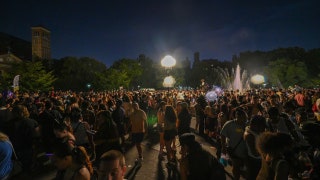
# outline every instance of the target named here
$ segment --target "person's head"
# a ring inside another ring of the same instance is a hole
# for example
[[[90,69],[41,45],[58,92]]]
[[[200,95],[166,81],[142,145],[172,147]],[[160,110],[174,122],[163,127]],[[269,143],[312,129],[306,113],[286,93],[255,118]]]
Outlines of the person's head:
[[[286,103],[285,101],[284,107],[284,111],[289,114],[293,114],[291,113],[293,112],[295,108],[293,103],[291,101],[287,101]]]
[[[180,107],[181,105],[181,111],[189,110],[188,109],[188,103],[184,102],[181,102]]]
[[[114,108],[114,104],[113,99],[112,101],[111,99],[107,101],[106,106],[107,106],[106,109],[113,109]]]
[[[259,115],[254,115],[256,116],[253,116],[250,122],[250,129],[256,132],[261,133],[259,132],[264,132],[266,128],[266,120],[263,116]]]
[[[107,106],[104,104],[103,103],[99,103],[98,106],[99,111],[107,110]],[[108,107],[110,108],[114,107],[112,106]]]
[[[53,108],[53,102],[49,100],[46,100],[45,103],[45,109],[50,110]]]
[[[299,108],[295,111],[295,115],[296,121],[299,125],[300,124],[303,122],[307,121],[308,119],[308,115],[304,108]]]
[[[159,106],[159,110],[160,108],[163,112],[165,110],[166,102],[162,101],[161,101]]]
[[[17,118],[28,118],[30,115],[28,110],[26,106],[22,105],[17,105],[13,107],[12,112],[13,116]]]
[[[99,126],[105,122],[112,121],[112,117],[110,111],[106,110],[102,110],[104,111],[99,111],[97,114],[96,118],[96,122],[97,126]]]
[[[248,118],[247,113],[241,108],[237,108],[235,111],[235,116],[237,121],[246,122]]]
[[[202,109],[206,109],[205,108],[207,104],[206,100],[204,95],[200,95],[196,100],[197,104],[199,104]]]
[[[128,94],[124,94],[122,98],[123,100],[123,102],[130,102],[130,99]]]
[[[90,159],[90,158],[87,153],[84,147],[80,146],[77,146],[72,149],[72,163],[79,165],[81,165],[87,167],[87,168],[91,174],[92,172],[93,174],[93,170],[92,165]]]
[[[122,98],[121,100],[120,98],[116,100],[116,107],[121,107],[123,103]]]
[[[134,111],[137,110],[139,110],[139,104],[137,102],[133,102],[135,103],[132,103],[132,107]]]
[[[82,117],[81,109],[77,107],[72,107],[71,110],[70,119],[72,122],[76,122],[80,120]]]
[[[278,104],[278,99],[279,99],[277,95],[274,94],[270,96],[270,103],[273,105]]]
[[[263,132],[258,138],[256,143],[256,147],[258,151],[264,159],[268,162],[272,161],[275,158],[281,157],[286,151],[292,148],[293,142],[293,141],[290,135],[285,133],[265,132]]]
[[[169,120],[170,121],[176,121],[177,115],[176,117],[176,113],[173,107],[174,106],[168,105],[166,105],[165,112],[165,119]]]
[[[71,97],[70,98],[70,104],[77,104],[79,100],[77,97],[73,96]]]
[[[181,112],[182,108],[182,105],[181,107],[182,102],[180,101],[179,100],[176,104],[176,110],[178,114]]]
[[[70,125],[64,120],[55,120],[53,127],[53,129],[54,133],[57,138],[62,138],[67,137],[69,132],[71,132],[71,128],[72,129]]]
[[[268,111],[269,118],[270,118],[272,123],[278,123],[280,119],[280,113],[277,107],[271,107]]]
[[[251,103],[254,104],[258,104],[259,102],[259,96],[255,95],[252,95],[251,99]]]
[[[122,180],[126,171],[125,158],[123,154],[119,151],[115,150],[112,150],[108,151],[103,154],[102,155],[99,160],[98,175],[98,179],[101,180]]]
[[[87,100],[86,100],[82,102],[81,106],[82,110],[85,110],[89,108],[90,106],[90,102]]]
[[[201,145],[195,140],[195,135],[191,133],[184,133],[179,137],[179,141],[181,146],[181,152],[180,152],[182,156],[184,156],[188,154],[192,154],[194,152],[199,151],[197,150],[201,149]]]

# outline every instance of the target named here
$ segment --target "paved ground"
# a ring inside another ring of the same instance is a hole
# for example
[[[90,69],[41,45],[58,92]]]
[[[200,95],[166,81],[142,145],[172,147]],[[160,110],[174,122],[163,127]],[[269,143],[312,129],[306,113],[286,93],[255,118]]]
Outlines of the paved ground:
[[[143,149],[144,159],[141,164],[140,168],[139,165],[135,174],[135,160],[137,156],[137,150],[133,147],[127,151],[126,156],[128,171],[126,176],[128,179],[145,180],[161,180],[168,179],[168,171],[165,165],[167,161],[166,158],[162,161],[158,160],[159,146],[159,139],[158,134],[154,128],[152,132],[149,132],[149,137],[143,143]],[[216,149],[207,142],[200,136],[196,135],[196,140],[201,143],[203,147],[214,155],[215,155]],[[195,127],[195,121],[193,118],[191,125],[191,127]],[[231,167],[227,165],[226,170],[231,173]],[[176,146],[179,147],[179,142],[176,138]],[[179,153],[177,153],[177,157],[180,158]],[[133,173],[129,172],[133,170]],[[176,149],[179,151],[179,148]]]
[[[127,167],[126,178],[130,180],[163,180],[168,179],[168,171],[165,165],[167,161],[166,158],[162,161],[158,160],[159,146],[159,136],[155,128],[150,128],[148,135],[142,144],[144,158],[141,164],[137,164],[135,160],[138,156],[136,148],[128,142],[126,145],[126,152],[125,154]],[[34,173],[29,176],[23,175],[14,179],[20,179],[27,180],[25,179],[40,180],[49,180],[53,179],[55,175],[55,170],[53,166],[48,168],[44,169]],[[207,142],[200,136],[196,135],[196,140],[201,143],[203,147],[213,154],[215,155],[216,149]],[[177,148],[177,156],[179,159],[179,142],[177,138],[176,142]],[[193,117],[191,127],[195,127],[195,121]],[[227,166],[226,169],[229,173],[231,170],[230,166]]]

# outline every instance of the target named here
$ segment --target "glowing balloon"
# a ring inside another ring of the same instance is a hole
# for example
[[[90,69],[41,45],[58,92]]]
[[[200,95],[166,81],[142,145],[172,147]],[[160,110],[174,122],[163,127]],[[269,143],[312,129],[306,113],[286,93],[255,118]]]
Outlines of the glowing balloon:
[[[212,102],[212,101],[216,101],[217,99],[217,95],[215,91],[208,91],[205,96],[207,101]]]
[[[257,74],[251,77],[251,82],[254,84],[261,84],[265,82],[264,76],[260,75],[261,74]]]
[[[176,81],[175,80],[172,76],[169,76],[165,77],[165,78],[163,82],[163,86],[166,87],[173,87]]]
[[[176,65],[176,61],[172,56],[168,55],[166,56],[161,60],[161,64],[163,67],[170,68]]]

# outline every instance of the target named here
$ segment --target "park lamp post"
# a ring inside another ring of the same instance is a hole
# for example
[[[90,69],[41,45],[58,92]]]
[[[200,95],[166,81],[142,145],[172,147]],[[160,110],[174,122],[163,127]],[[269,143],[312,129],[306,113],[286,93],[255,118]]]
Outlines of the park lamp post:
[[[86,86],[90,91],[91,86],[91,85],[92,84],[88,83],[87,82]]]

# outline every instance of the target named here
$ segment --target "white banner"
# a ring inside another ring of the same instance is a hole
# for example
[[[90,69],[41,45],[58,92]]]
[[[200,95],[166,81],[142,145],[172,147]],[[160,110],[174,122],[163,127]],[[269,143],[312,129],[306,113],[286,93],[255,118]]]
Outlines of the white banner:
[[[13,80],[13,88],[14,92],[18,90],[19,90],[19,83],[20,75],[16,75]]]
[[[13,83],[13,87],[15,87],[19,86],[19,81],[20,75],[16,75],[14,78]]]

